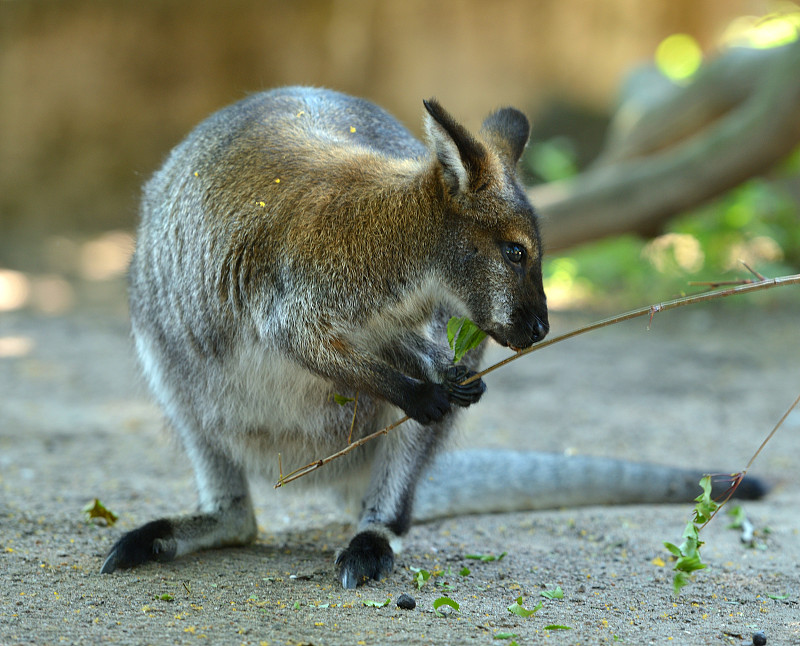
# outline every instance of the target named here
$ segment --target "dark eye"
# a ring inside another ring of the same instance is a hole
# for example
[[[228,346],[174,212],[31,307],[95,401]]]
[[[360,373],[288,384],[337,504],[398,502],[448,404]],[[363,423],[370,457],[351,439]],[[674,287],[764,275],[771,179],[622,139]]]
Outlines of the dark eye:
[[[521,245],[517,243],[505,243],[503,246],[503,251],[507,260],[513,264],[521,264],[525,261],[526,253],[525,248]]]

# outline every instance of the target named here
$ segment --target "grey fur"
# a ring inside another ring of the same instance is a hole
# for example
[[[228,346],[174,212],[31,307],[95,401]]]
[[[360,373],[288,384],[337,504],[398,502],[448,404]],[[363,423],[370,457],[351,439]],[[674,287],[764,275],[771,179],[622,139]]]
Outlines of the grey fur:
[[[119,538],[102,566],[102,572],[180,556],[194,550],[252,542],[257,533],[246,473],[250,471],[277,480],[279,453],[285,472],[345,447],[350,433],[352,406],[337,406],[332,395],[359,396],[352,439],[377,431],[405,411],[413,420],[297,482],[297,486],[325,485],[363,502],[356,535],[337,557],[340,582],[349,588],[390,571],[397,539],[409,529],[416,486],[425,468],[446,440],[455,419],[453,408],[478,402],[485,388],[481,379],[462,385],[481,360],[482,346],[468,354],[460,368],[453,367],[444,329],[450,315],[468,316],[502,345],[522,348],[542,339],[549,329],[541,275],[541,247],[536,216],[517,179],[515,168],[530,131],[524,114],[508,107],[487,117],[480,135],[473,137],[434,100],[425,102],[426,146],[383,110],[366,101],[330,91],[307,88],[286,88],[258,94],[213,114],[178,145],[144,188],[137,244],[130,271],[130,299],[133,336],[144,373],[155,396],[182,441],[195,473],[200,505],[197,514],[155,520]],[[509,483],[475,465],[459,468],[458,479],[440,475],[440,462],[430,474],[439,483],[417,496],[422,516],[451,504],[450,513],[493,509],[439,502],[442,480],[476,501],[500,487],[503,500],[516,479],[531,506],[546,498],[558,504],[558,491],[543,493],[546,462],[508,457],[483,459],[483,467],[520,474]],[[617,478],[606,471],[590,483],[574,480],[583,494]]]
[[[701,493],[698,483],[703,475],[702,471],[599,457],[511,450],[473,449],[446,452],[438,456],[420,480],[414,505],[414,520],[424,521],[442,517],[491,512],[524,511],[615,504],[687,503]],[[737,497],[758,498],[766,493],[766,484],[755,478],[748,476],[737,489]],[[715,496],[723,493],[730,481],[725,475],[714,479]]]

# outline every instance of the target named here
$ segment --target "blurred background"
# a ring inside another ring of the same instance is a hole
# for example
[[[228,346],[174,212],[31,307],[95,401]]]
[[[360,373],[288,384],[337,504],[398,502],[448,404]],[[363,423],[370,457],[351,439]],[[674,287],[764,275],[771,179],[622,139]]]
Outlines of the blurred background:
[[[423,98],[435,96],[472,130],[478,128],[484,115],[502,104],[524,109],[534,123],[534,136],[521,168],[530,185],[561,180],[582,172],[602,150],[608,125],[633,71],[654,70],[673,85],[687,85],[700,67],[732,44],[766,48],[796,39],[799,11],[796,3],[761,0],[411,0],[203,1],[0,0],[0,312],[28,308],[48,314],[66,312],[87,295],[124,291],[122,280],[133,245],[140,186],[175,144],[208,113],[261,89],[290,83],[326,86],[377,101],[419,134]],[[797,199],[800,155],[795,151],[766,173],[705,204],[669,220],[649,235],[629,234],[560,250],[547,262],[547,286],[553,308],[613,307],[662,300],[683,291],[688,281],[741,275],[742,258],[766,274],[796,273],[800,267],[800,224]]]

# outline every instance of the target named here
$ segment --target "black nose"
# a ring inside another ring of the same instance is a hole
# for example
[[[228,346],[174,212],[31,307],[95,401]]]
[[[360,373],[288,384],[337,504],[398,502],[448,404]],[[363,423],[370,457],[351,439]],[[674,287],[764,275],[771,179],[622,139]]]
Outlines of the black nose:
[[[532,335],[534,343],[541,341],[545,338],[549,331],[549,326],[548,322],[542,320],[537,316],[533,322]]]

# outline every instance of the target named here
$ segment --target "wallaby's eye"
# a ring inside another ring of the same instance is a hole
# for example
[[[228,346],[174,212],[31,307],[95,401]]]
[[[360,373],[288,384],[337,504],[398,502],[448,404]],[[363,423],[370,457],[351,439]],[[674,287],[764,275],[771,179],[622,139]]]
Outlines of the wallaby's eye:
[[[503,243],[503,252],[507,260],[511,263],[516,265],[524,262],[526,255],[525,249],[521,244],[515,243]]]

